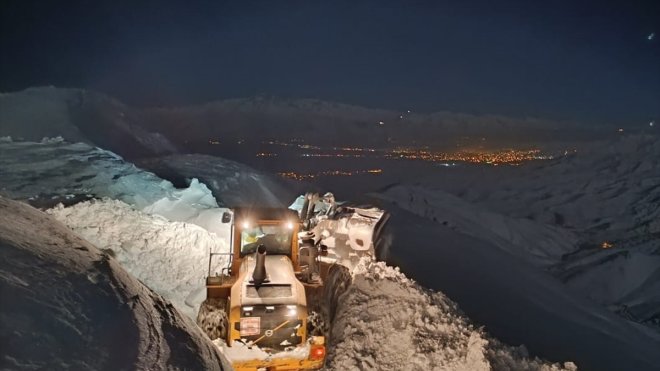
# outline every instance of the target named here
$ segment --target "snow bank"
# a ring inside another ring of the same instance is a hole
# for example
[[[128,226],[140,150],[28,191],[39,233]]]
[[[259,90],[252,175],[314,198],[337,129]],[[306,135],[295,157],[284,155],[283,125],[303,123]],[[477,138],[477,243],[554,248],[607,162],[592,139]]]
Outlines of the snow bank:
[[[245,166],[226,160],[209,156],[195,157],[194,161],[185,156],[171,164],[172,168],[188,168],[183,172],[186,176],[187,188],[176,189],[172,183],[138,167],[112,152],[93,147],[83,143],[71,143],[50,140],[41,142],[0,142],[0,189],[11,198],[28,201],[35,206],[46,208],[51,207],[60,202],[71,204],[89,198],[108,198],[120,200],[147,212],[162,215],[171,220],[191,222],[211,230],[216,233],[227,233],[211,228],[227,209],[218,208],[218,204],[262,205],[272,206],[290,198],[282,195],[288,193],[267,177]],[[213,190],[195,178],[195,173],[208,181]]]
[[[222,215],[228,209],[218,208],[218,204],[211,191],[196,179],[191,179],[188,188],[176,189],[171,182],[161,179],[154,174],[140,169],[113,153],[81,143],[72,144],[56,140],[39,142],[0,142],[0,189],[10,198],[29,201],[33,205],[46,208],[54,206],[61,202],[68,205],[90,198],[108,198],[122,201],[148,213],[161,215],[171,220],[196,224],[222,237],[229,234],[228,226],[219,225]]]
[[[173,193],[175,189],[172,184],[150,173],[137,168],[112,152],[93,147],[83,143],[68,143],[60,141],[44,141],[40,143],[30,142],[0,142],[0,187],[11,199],[28,200],[38,206],[52,206],[68,196],[106,197],[121,200],[140,208],[150,205],[156,201]]]
[[[364,258],[354,272],[353,283],[341,298],[332,328],[330,343],[331,352],[327,364],[327,370],[492,370],[576,370],[576,366],[569,362],[563,365],[547,363],[526,357],[524,350],[504,346],[473,326],[460,312],[455,304],[442,294],[425,290],[394,268],[388,266],[381,262],[372,262]]]
[[[209,187],[222,206],[236,207],[241,206],[285,207],[288,200],[292,199],[296,194],[289,189],[284,188],[278,179],[240,163],[215,156],[196,154],[181,154],[148,159],[139,161],[138,165],[168,179],[189,182],[190,179],[197,178]]]
[[[118,370],[123,369],[146,370],[222,370],[221,357],[215,348],[192,322],[180,314],[166,301],[126,273],[115,260],[80,238],[51,217],[26,205],[0,197],[0,291],[4,300],[0,309],[0,346],[2,350],[0,369],[53,369]]]
[[[199,306],[205,297],[205,279],[208,274],[208,264],[209,252],[229,252],[228,236],[219,236],[193,224],[169,221],[161,216],[147,214],[135,209],[120,200],[84,201],[66,209],[61,204],[47,212],[66,225],[76,233],[104,250],[109,250],[126,270],[156,292],[174,304],[177,309],[192,319],[196,318]],[[214,270],[227,265],[227,259],[214,259]]]

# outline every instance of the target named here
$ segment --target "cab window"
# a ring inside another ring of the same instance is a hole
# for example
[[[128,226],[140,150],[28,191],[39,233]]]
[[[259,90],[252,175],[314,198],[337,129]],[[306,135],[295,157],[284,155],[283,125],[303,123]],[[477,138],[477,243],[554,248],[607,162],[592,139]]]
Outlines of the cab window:
[[[267,254],[273,255],[276,254],[291,255],[291,246],[292,232],[284,226],[278,225],[258,225],[250,228],[241,229],[241,256],[256,252],[257,247],[262,243],[266,248]]]

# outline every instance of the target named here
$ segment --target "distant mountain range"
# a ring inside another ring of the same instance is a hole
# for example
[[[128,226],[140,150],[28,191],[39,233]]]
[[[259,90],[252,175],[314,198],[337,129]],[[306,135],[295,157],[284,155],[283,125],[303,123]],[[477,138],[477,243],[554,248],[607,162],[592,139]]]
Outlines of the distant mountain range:
[[[89,90],[48,87],[36,87],[17,92],[0,94],[0,136],[11,136],[16,139],[39,140],[43,137],[61,135],[70,142],[83,141],[107,148],[128,157],[146,157],[176,152],[177,148],[184,152],[193,152],[202,144],[214,141],[230,149],[238,143],[256,143],[266,140],[299,140],[318,145],[363,145],[380,147],[398,145],[453,145],[458,138],[477,140],[486,137],[489,143],[535,141],[566,138],[593,137],[594,131],[575,124],[532,118],[515,118],[493,115],[476,115],[446,112],[438,112],[430,114],[367,108],[312,99],[285,99],[266,97],[222,100],[194,106],[167,108],[141,108],[131,107],[107,95]]]

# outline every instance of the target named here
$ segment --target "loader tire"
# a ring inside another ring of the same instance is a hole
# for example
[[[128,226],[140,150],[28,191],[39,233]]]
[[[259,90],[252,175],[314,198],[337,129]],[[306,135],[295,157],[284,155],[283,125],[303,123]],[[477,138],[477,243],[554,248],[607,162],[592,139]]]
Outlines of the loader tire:
[[[333,264],[329,269],[328,274],[324,288],[324,297],[326,304],[326,311],[327,309],[326,317],[328,321],[328,325],[332,324],[336,315],[337,308],[341,297],[352,283],[352,277],[348,268],[340,264]]]
[[[227,302],[226,299],[207,299],[201,304],[196,323],[207,335],[212,340],[219,339],[226,339],[228,327],[228,318],[226,310],[226,306]]]

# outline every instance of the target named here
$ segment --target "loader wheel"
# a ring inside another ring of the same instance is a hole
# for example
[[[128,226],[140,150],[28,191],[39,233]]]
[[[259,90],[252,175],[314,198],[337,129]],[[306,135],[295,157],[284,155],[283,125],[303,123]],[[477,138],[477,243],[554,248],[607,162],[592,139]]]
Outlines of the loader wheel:
[[[219,338],[226,339],[228,327],[228,319],[226,309],[227,299],[207,299],[201,304],[196,323],[207,335],[212,341]]]
[[[352,282],[352,277],[347,267],[339,264],[333,264],[329,269],[325,285],[324,286],[324,297],[327,307],[326,319],[327,317],[329,326],[333,322],[335,317],[339,299],[346,291]]]

